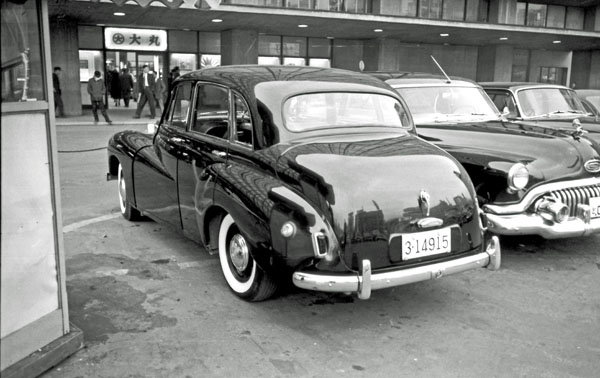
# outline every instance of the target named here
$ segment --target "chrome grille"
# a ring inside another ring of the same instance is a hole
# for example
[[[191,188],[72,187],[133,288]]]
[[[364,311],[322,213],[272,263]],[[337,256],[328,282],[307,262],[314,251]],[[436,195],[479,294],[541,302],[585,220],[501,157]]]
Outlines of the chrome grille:
[[[563,189],[549,192],[548,195],[552,196],[558,200],[569,206],[570,210],[570,216],[572,217],[577,215],[577,205],[582,204],[589,204],[589,198],[594,197],[600,197],[600,185],[589,185],[591,186],[586,186]]]

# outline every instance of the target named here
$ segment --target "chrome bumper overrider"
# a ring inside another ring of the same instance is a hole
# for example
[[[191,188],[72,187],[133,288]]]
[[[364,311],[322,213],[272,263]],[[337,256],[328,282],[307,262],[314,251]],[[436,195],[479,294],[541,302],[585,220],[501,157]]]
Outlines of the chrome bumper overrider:
[[[370,260],[363,260],[360,272],[356,274],[334,275],[323,273],[306,272],[298,271],[293,274],[293,282],[296,286],[304,289],[327,292],[356,293],[360,299],[369,299],[372,290],[394,287],[441,277],[477,268],[485,267],[491,270],[499,269],[501,262],[501,251],[498,236],[493,236],[489,242],[485,251],[474,255],[434,264],[382,273],[372,273],[371,269]]]
[[[562,223],[553,222],[546,220],[537,214],[525,214],[499,215],[487,213],[488,227],[488,231],[496,234],[505,235],[538,235],[548,239],[574,237],[578,237],[600,232],[600,218],[597,218],[589,220],[576,217],[572,217]]]

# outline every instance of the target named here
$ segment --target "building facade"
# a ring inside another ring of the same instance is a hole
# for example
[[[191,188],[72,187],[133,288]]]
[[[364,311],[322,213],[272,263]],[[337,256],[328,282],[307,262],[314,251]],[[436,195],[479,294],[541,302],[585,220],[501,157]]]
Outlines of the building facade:
[[[135,77],[142,65],[147,64],[167,81],[168,73],[177,65],[182,73],[207,66],[238,64],[290,64],[341,68],[351,70],[440,72],[430,57],[434,56],[447,73],[479,81],[526,81],[556,83],[579,88],[600,88],[600,0],[220,0],[59,0],[49,5],[53,65],[62,67],[68,82],[64,96],[67,114],[80,114],[82,105],[89,103],[84,85],[95,70],[102,71],[110,85],[110,73],[127,67]]]

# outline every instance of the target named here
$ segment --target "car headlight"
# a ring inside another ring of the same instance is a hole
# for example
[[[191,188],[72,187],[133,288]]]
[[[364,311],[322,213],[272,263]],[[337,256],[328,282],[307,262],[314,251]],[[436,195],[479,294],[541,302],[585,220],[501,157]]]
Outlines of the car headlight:
[[[520,190],[526,187],[529,180],[529,172],[527,168],[524,164],[520,163],[516,163],[509,170],[507,179],[508,187],[512,190]]]

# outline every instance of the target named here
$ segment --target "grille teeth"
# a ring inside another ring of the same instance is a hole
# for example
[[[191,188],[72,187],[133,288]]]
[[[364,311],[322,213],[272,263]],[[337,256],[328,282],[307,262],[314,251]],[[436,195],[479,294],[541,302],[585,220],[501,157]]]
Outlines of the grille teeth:
[[[569,207],[570,211],[569,217],[573,217],[577,215],[577,205],[582,204],[589,205],[589,199],[593,197],[600,197],[600,185],[593,185],[591,186],[577,187],[558,190],[547,193]]]

